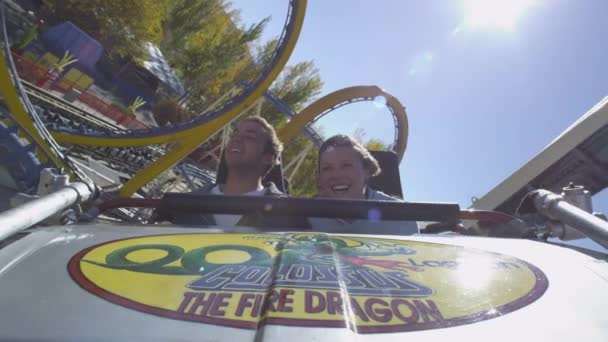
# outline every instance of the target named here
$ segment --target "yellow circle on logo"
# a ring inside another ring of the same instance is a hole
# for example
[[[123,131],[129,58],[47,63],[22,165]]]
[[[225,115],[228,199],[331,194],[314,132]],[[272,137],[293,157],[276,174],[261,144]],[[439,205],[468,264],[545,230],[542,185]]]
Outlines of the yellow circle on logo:
[[[526,262],[508,256],[448,245],[376,238],[331,236],[320,234],[182,234],[139,237],[108,242],[85,249],[70,259],[69,270],[74,280],[89,292],[125,307],[169,318],[256,330],[261,324],[271,324],[314,327],[348,327],[360,333],[371,333],[433,329],[465,324],[494,318],[523,307],[538,299],[548,287],[547,277],[537,268]]]

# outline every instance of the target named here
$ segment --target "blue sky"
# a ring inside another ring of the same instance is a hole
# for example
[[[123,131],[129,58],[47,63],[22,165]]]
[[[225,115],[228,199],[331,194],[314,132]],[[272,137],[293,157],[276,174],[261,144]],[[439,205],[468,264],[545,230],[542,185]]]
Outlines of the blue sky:
[[[469,20],[472,10],[466,10],[462,0],[417,0],[383,1],[309,0],[302,33],[289,63],[314,59],[325,85],[322,94],[352,85],[378,85],[400,99],[408,111],[410,130],[408,147],[400,168],[406,199],[413,201],[452,201],[468,207],[472,196],[481,197],[538,153],[554,138],[608,93],[608,49],[604,46],[608,32],[605,16],[608,11],[608,0],[538,0],[508,29],[483,26],[472,28]],[[385,109],[378,109],[369,103],[345,107],[320,121],[326,132],[350,133],[358,127],[365,128],[367,136],[392,142],[392,121]],[[263,4],[250,0],[236,0],[234,6],[241,9],[243,22],[250,23],[269,15],[273,16],[262,39],[267,40],[280,33],[287,9],[287,0],[264,0]],[[594,200],[595,210],[608,212],[608,193],[600,193]],[[486,13],[481,19],[497,21]],[[522,3],[528,0],[504,0]]]

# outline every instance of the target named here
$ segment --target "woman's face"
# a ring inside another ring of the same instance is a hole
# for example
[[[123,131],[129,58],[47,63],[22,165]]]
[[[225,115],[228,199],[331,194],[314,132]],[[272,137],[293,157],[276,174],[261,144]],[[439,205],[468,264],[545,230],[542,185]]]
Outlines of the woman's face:
[[[365,197],[364,193],[369,173],[364,167],[361,159],[351,147],[345,146],[329,147],[319,156],[319,178],[317,183],[319,196],[322,197],[352,199],[362,199]]]

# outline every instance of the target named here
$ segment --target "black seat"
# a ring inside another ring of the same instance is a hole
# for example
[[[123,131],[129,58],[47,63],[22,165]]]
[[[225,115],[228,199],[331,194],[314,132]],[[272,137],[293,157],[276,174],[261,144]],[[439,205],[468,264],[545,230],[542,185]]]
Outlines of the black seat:
[[[370,150],[370,152],[378,162],[382,171],[380,174],[369,179],[369,186],[373,189],[381,191],[391,196],[403,199],[403,194],[399,171],[399,159],[396,153],[392,151],[388,151]]]
[[[288,188],[285,182],[287,182],[283,176],[282,162],[280,160],[279,163],[272,168],[267,174],[262,181],[262,184],[266,186],[270,182],[274,183],[278,190],[288,195]],[[226,163],[224,157],[224,153],[222,152],[219,165],[217,169],[216,184],[224,184],[226,180],[227,174],[227,170]]]

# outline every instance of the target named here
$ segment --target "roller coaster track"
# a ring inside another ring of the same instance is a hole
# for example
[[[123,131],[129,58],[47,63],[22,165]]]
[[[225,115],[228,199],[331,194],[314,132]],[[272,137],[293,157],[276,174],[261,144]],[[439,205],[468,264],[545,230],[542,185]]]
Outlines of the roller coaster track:
[[[51,107],[62,115],[68,118],[80,121],[83,120],[94,126],[96,130],[107,131],[111,131],[122,130],[123,128],[110,122],[99,118],[76,106],[71,103],[60,98],[22,79],[21,80],[26,93],[34,105],[38,104],[42,107],[47,108]],[[51,131],[61,130],[62,126],[55,129],[51,129]],[[64,132],[72,132],[67,130]]]
[[[372,101],[380,96],[386,98],[386,105],[390,111],[394,121],[395,133],[392,147],[401,160],[407,146],[408,124],[405,109],[395,97],[374,86],[360,86],[347,88],[336,91],[321,98],[297,114],[276,96],[267,90],[285,64],[295,44],[301,29],[306,4],[306,0],[290,0],[288,17],[277,49],[270,65],[266,67],[258,77],[238,95],[221,108],[203,114],[190,121],[169,127],[164,127],[142,130],[124,130],[103,122],[95,122],[96,129],[90,129],[82,126],[80,130],[66,129],[56,126],[53,135],[58,142],[76,145],[114,147],[144,147],[157,144],[174,143],[173,149],[137,173],[119,192],[124,196],[129,196],[165,170],[178,162],[203,142],[235,118],[245,109],[252,105],[262,95],[291,119],[287,125],[279,134],[282,141],[288,142],[302,131],[318,146],[323,140],[310,125],[332,111],[348,104],[361,101]],[[206,181],[213,179],[213,175],[197,169],[185,169],[181,166],[182,172]],[[35,91],[29,86],[28,93],[46,101],[45,94]],[[65,103],[58,101],[54,106],[65,107]],[[102,121],[98,119],[88,118],[93,120]]]
[[[282,137],[286,143],[293,138],[301,129],[318,147],[324,139],[312,128],[312,124],[332,111],[352,103],[364,101],[374,101],[379,97],[386,99],[386,106],[389,110],[393,118],[395,131],[392,145],[395,152],[402,158],[407,144],[408,126],[407,115],[403,106],[395,97],[375,86],[356,86],[339,90],[325,96],[312,104],[298,114],[294,113],[288,105],[275,94],[269,91],[264,91],[264,97],[291,120],[297,117],[295,121],[286,126]],[[89,130],[89,132],[78,132],[72,127],[57,127],[51,130],[55,133],[59,132],[69,137],[76,135],[80,138],[89,134],[93,134],[97,136],[102,136],[110,130],[121,130],[117,126],[109,124],[67,103],[53,99],[43,91],[25,82],[27,93],[52,104],[59,102],[56,106],[83,117],[105,130]],[[97,146],[116,146],[112,144],[100,143],[102,144],[89,144]],[[60,139],[60,142],[75,143],[71,140]]]
[[[319,146],[323,139],[310,125],[334,110],[351,103],[362,101],[374,101],[380,96],[386,100],[386,105],[393,117],[395,129],[394,141],[392,145],[395,152],[402,158],[407,142],[408,123],[404,108],[398,100],[378,87],[372,86],[357,86],[343,89],[332,93],[320,99],[298,114],[294,113],[279,97],[269,91],[264,92],[264,98],[269,101],[284,114],[292,120],[280,134],[282,139],[287,142],[297,133],[304,132],[315,145]],[[94,131],[98,135],[111,129],[121,129],[82,111],[76,107],[43,91],[34,86],[24,83],[29,94],[48,103],[63,111],[67,114],[71,114],[73,119],[80,119],[88,122],[75,127],[68,125],[58,126],[45,114],[45,119],[48,127],[69,134],[80,131],[81,134]],[[132,157],[125,163],[139,168],[148,163],[152,157],[143,158],[150,153],[138,152],[134,155],[123,149],[115,147],[103,147],[94,148],[91,152],[101,158],[106,155],[109,160],[119,164],[117,156],[126,155]],[[213,181],[213,174],[186,164],[181,164],[180,170],[187,176],[196,178],[206,183]],[[183,172],[185,167],[188,172]]]
[[[139,130],[120,130],[109,132],[102,132],[96,137],[94,133],[85,135],[75,134],[70,135],[59,133],[55,135],[58,142],[64,142],[83,145],[112,146],[144,146],[188,140],[194,135],[202,139],[201,133],[213,132],[222,127],[256,100],[263,95],[285,65],[295,45],[300,33],[305,12],[307,0],[290,0],[287,21],[280,38],[278,46],[270,63],[246,88],[221,108],[214,109],[208,113],[203,113],[188,121],[170,126],[158,127]]]
[[[123,196],[130,196],[138,189],[149,182],[164,170],[174,165],[187,155],[209,137],[230,122],[259,98],[268,88],[284,67],[292,52],[299,36],[303,22],[306,8],[307,0],[290,0],[286,22],[277,47],[270,62],[250,85],[221,108],[197,117],[193,120],[175,125],[171,127],[162,127],[143,130],[103,132],[104,137],[58,133],[54,136],[58,142],[66,142],[83,145],[102,145],[118,147],[123,146],[145,146],[169,143],[174,143],[172,149],[166,154],[138,173],[120,189],[119,194]],[[45,144],[39,138],[41,146],[47,147],[56,142],[50,141]],[[15,120],[27,122],[28,118],[19,117]],[[11,112],[20,109],[24,112],[23,108],[9,108]],[[37,118],[35,112],[32,117]],[[96,132],[89,132],[93,136]],[[2,70],[7,71],[7,67]],[[30,113],[35,111],[30,109]]]
[[[40,167],[47,167],[52,166],[62,169],[69,175],[94,187],[94,183],[63,153],[61,148],[53,138],[40,119],[25,93],[11,56],[6,24],[5,9],[5,0],[0,1],[1,33],[0,43],[2,47],[0,51],[0,94],[6,109],[2,116],[2,126],[0,130],[5,139],[3,155],[10,160],[18,160],[16,167],[22,171],[15,175],[18,190],[25,191],[32,190],[33,183],[24,181],[23,176],[39,171]],[[22,153],[31,155],[36,159],[35,166],[29,169],[30,162],[25,162],[17,156]],[[19,142],[14,144],[16,138]]]
[[[287,143],[300,132],[304,132],[311,140],[315,145],[319,146],[323,139],[311,126],[316,121],[335,110],[349,104],[362,101],[374,101],[379,97],[383,97],[386,101],[386,106],[389,110],[394,121],[394,139],[392,145],[394,152],[396,152],[401,160],[407,147],[408,129],[408,121],[406,112],[404,107],[397,99],[380,88],[375,86],[356,86],[339,90],[329,94],[321,98],[296,115],[279,97],[269,91],[264,92],[264,97],[268,100],[284,114],[290,117],[290,121],[284,129],[279,133],[281,140]],[[189,175],[200,179],[208,183],[211,178],[208,174],[198,177],[202,173],[198,172],[194,172]],[[75,129],[63,127],[63,132],[70,133]],[[86,126],[80,128],[86,130]]]
[[[297,114],[292,111],[290,107],[284,102],[275,94],[269,91],[265,91],[265,98],[284,114],[288,116],[290,120]],[[320,146],[323,141],[323,139],[316,131],[312,126],[309,125],[304,128],[303,132],[316,146]]]
[[[290,122],[278,133],[279,137],[284,143],[288,142],[304,129],[331,112],[343,106],[353,103],[363,101],[372,101],[379,97],[383,97],[386,101],[386,107],[390,110],[394,123],[394,141],[392,145],[393,149],[397,154],[401,161],[407,147],[408,129],[408,120],[405,108],[398,99],[380,88],[375,86],[355,86],[338,90],[323,97],[314,102],[292,118]]]

